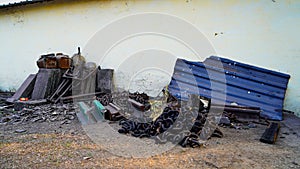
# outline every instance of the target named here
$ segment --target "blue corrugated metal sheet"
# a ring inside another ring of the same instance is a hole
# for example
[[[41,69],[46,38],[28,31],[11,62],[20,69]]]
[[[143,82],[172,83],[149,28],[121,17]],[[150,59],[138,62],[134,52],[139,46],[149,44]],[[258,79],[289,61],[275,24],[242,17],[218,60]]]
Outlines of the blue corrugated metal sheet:
[[[175,66],[172,80],[169,85],[169,92],[176,97],[183,100],[187,99],[188,94],[198,94],[205,97],[211,98],[212,90],[215,93],[224,93],[225,95],[224,100],[221,95],[214,95],[214,99],[224,101],[229,104],[234,102],[240,105],[247,106],[260,107],[262,111],[261,116],[274,120],[282,120],[282,112],[285,93],[290,76],[289,75],[242,63],[227,59],[214,56],[212,56],[203,62],[193,62],[182,59],[178,59]]]

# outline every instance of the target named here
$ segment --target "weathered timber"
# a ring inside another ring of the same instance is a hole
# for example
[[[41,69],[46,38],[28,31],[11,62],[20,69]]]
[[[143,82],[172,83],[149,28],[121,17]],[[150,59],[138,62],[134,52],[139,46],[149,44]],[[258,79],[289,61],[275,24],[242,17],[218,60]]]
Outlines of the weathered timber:
[[[96,91],[106,92],[107,93],[111,93],[111,92],[113,88],[113,74],[114,70],[112,69],[100,69],[102,70],[97,69],[97,76],[96,87]]]
[[[48,69],[40,68],[37,76],[36,79],[33,92],[32,93],[32,97],[30,97],[34,100],[42,99],[46,99],[48,97],[53,93],[54,93],[59,84],[62,74],[62,70],[60,69]]]
[[[260,141],[264,143],[273,144],[275,143],[279,132],[280,126],[280,124],[275,122],[272,122],[265,131],[260,139]]]
[[[31,94],[34,88],[34,86],[36,79],[36,74],[30,74],[18,89],[13,96],[7,99],[6,101],[12,103],[18,100],[20,99],[18,98],[25,97],[31,97]]]
[[[14,110],[18,111],[23,109],[24,108],[29,108],[40,105],[48,103],[47,102],[47,100],[45,99],[39,99],[41,100],[37,100],[21,101],[16,101],[14,104]]]

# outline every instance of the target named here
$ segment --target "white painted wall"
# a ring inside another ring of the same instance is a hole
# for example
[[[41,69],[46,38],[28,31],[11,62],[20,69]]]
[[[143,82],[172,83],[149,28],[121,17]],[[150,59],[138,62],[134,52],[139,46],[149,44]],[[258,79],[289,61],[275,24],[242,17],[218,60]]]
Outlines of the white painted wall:
[[[0,11],[0,47],[1,51],[0,84],[0,89],[11,89],[18,88],[28,74],[38,72],[35,62],[41,54],[52,52],[63,52],[71,55],[77,51],[77,46],[84,47],[92,36],[101,28],[116,19],[132,14],[147,12],[160,12],[177,16],[186,20],[194,25],[203,32],[216,49],[218,55],[270,69],[291,74],[284,107],[300,113],[300,72],[298,68],[300,61],[300,39],[298,31],[300,24],[300,1],[290,0],[274,2],[270,0],[264,1],[224,1],[198,1],[194,0],[176,1],[167,0],[163,1],[97,1],[69,3],[65,2],[57,4],[36,5]],[[163,49],[174,54],[179,57],[184,57],[190,59],[195,59],[192,53],[186,48],[172,40],[148,36],[131,39],[120,45],[109,53],[103,67],[115,68],[122,57],[123,52],[128,56],[148,46]],[[98,62],[96,56],[88,56],[88,59]],[[127,48],[133,44],[139,44],[134,47]],[[215,36],[215,32],[224,34]]]

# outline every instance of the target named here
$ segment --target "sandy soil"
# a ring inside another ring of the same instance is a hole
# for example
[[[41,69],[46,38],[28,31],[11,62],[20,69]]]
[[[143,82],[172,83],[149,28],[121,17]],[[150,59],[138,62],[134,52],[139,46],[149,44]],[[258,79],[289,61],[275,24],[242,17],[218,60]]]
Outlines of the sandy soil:
[[[43,122],[42,123],[10,125],[6,124],[0,125],[0,168],[171,168],[248,168],[300,168],[300,139],[296,132],[292,129],[283,124],[276,144],[272,145],[262,143],[258,140],[267,126],[257,125],[257,128],[251,128],[247,130],[239,130],[231,128],[221,128],[224,134],[224,138],[212,138],[199,148],[184,148],[177,146],[161,154],[145,158],[123,157],[115,154],[109,151],[106,143],[94,143],[87,135],[77,119],[68,124]],[[141,152],[141,148],[130,148],[130,151]],[[26,129],[25,133],[16,133],[16,129]]]

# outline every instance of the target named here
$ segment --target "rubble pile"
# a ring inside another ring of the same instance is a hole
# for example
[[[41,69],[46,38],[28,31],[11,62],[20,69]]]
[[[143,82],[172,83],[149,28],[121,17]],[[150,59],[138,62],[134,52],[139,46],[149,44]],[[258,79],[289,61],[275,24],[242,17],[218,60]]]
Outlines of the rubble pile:
[[[4,109],[2,113],[0,115],[0,124],[15,124],[26,123],[47,122],[61,122],[61,124],[68,124],[72,122],[72,121],[76,119],[76,110],[75,112],[76,107],[72,104],[48,104],[46,105],[37,106],[30,108],[23,108],[22,110],[18,111],[14,111],[11,109]]]
[[[77,54],[70,58],[62,53],[41,55],[37,62],[39,69],[38,74],[30,74],[13,96],[3,99],[10,104],[1,107],[0,114],[0,124],[34,123],[39,122],[60,122],[62,125],[71,123],[73,119],[78,119],[83,125],[109,121],[118,121],[121,128],[117,131],[122,134],[126,134],[141,138],[150,138],[155,139],[156,143],[162,144],[169,142],[180,145],[183,147],[199,147],[202,141],[213,136],[221,138],[223,134],[216,126],[229,127],[237,129],[247,129],[256,127],[254,123],[269,124],[261,121],[261,107],[248,107],[237,105],[211,105],[209,95],[204,97],[189,90],[180,93],[176,78],[180,81],[186,81],[185,77],[195,77],[190,75],[188,70],[187,76],[177,72],[183,72],[190,69],[182,69],[182,63],[190,64],[192,68],[196,70],[192,72],[202,73],[196,71],[204,68],[203,63],[196,63],[178,59],[176,63],[174,74],[171,83],[161,91],[165,94],[163,98],[151,98],[145,93],[131,93],[124,91],[116,92],[113,83],[113,76],[114,70],[110,69],[103,69],[92,62],[86,62],[85,58],[81,55],[79,47]],[[222,115],[209,118],[209,112],[222,109]],[[247,97],[252,98],[250,89],[247,89]],[[271,110],[264,116],[267,117],[275,113]],[[198,79],[196,83],[203,84],[202,79]],[[245,72],[242,72],[241,78],[246,77]],[[216,58],[213,57],[207,60],[211,62]],[[233,81],[235,86],[239,86],[237,82]],[[78,105],[80,111],[76,113]],[[270,141],[275,142],[276,137]],[[242,84],[247,84],[245,79]],[[242,63],[240,67],[246,67]],[[257,82],[264,79],[256,79]],[[187,95],[181,96],[184,92]],[[254,97],[261,97],[258,94]],[[262,71],[266,74],[266,69]],[[275,117],[274,118],[281,118],[281,116]],[[252,101],[250,106],[253,106]]]

